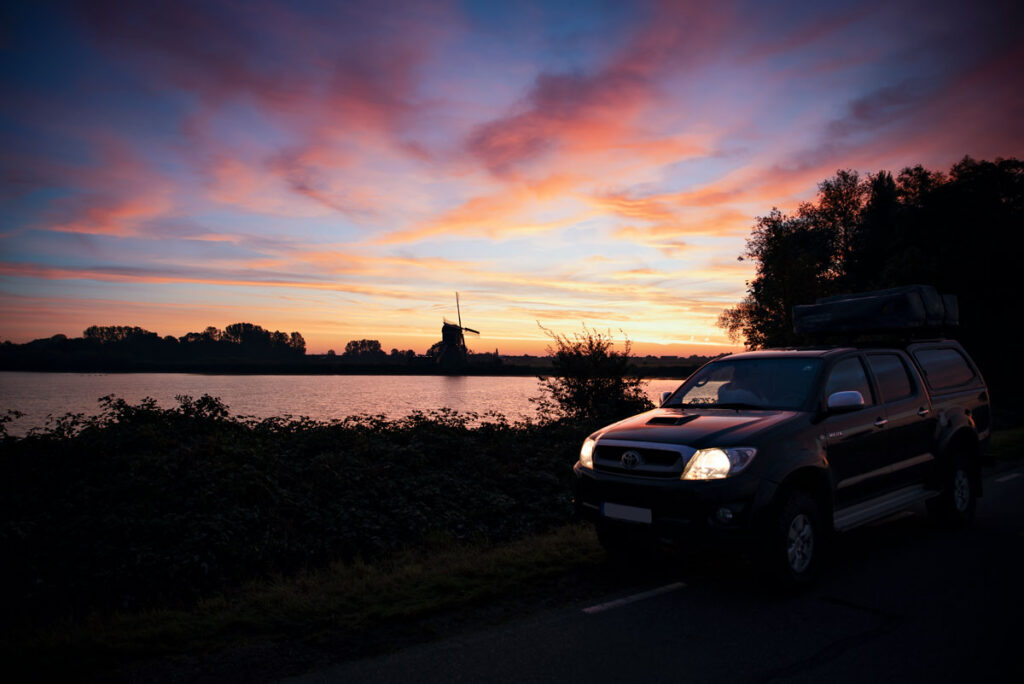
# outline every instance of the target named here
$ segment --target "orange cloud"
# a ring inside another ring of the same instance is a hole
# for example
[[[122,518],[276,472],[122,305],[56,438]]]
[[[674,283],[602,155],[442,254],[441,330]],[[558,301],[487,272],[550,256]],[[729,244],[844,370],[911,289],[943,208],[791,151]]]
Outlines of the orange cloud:
[[[576,223],[592,215],[579,209],[572,189],[575,179],[570,176],[552,176],[536,182],[518,182],[507,186],[498,192],[473,197],[435,219],[430,220],[410,229],[393,232],[381,238],[380,243],[391,244],[418,241],[439,236],[472,235],[498,238],[516,235],[544,233]],[[533,215],[553,209],[559,210],[566,216],[553,220],[537,220]]]
[[[164,215],[173,206],[164,193],[158,191],[148,196],[140,196],[121,198],[91,197],[73,204],[80,205],[70,211],[73,215],[68,222],[45,226],[50,230],[61,232],[116,236],[126,237],[139,235],[141,227],[147,220],[154,219]]]

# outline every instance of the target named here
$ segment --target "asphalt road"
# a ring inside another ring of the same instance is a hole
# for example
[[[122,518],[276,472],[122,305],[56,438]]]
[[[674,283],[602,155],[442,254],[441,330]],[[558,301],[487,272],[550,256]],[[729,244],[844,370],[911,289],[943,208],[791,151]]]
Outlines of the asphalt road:
[[[975,523],[967,529],[938,528],[920,515],[909,514],[839,536],[819,584],[798,595],[784,595],[754,580],[754,576],[727,558],[670,565],[655,585],[624,585],[620,592],[542,612],[516,622],[413,647],[391,655],[341,664],[286,681],[291,682],[536,682],[545,681],[628,682],[931,682],[1024,681],[1024,466],[988,475]]]

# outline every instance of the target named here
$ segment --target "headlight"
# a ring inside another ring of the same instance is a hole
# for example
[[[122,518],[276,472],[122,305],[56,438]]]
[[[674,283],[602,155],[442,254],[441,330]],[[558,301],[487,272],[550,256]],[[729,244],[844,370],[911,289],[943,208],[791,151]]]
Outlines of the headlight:
[[[748,447],[737,447],[733,448],[715,448],[703,449],[696,451],[687,464],[680,479],[687,480],[708,480],[725,478],[743,471],[752,461],[756,453],[756,449]]]
[[[579,457],[581,465],[592,470],[593,466],[593,452],[596,444],[596,440],[592,438],[587,438],[584,442],[581,448]]]

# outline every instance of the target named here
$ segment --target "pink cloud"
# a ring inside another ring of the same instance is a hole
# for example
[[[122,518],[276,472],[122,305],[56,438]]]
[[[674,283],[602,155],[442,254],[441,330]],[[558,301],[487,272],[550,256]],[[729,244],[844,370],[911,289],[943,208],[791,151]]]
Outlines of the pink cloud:
[[[535,182],[524,181],[503,186],[499,191],[475,196],[438,216],[408,229],[391,232],[379,240],[384,244],[404,243],[445,236],[482,235],[498,239],[513,234],[543,233],[577,222],[585,212],[571,210],[561,219],[536,219],[530,213],[539,209],[563,206],[572,200],[572,190],[577,179],[570,176],[551,176]]]
[[[148,220],[163,216],[172,205],[160,191],[148,196],[140,196],[119,198],[115,197],[91,196],[86,199],[62,203],[66,212],[72,215],[69,221],[50,224],[46,227],[52,231],[125,237],[139,235],[140,226]]]
[[[413,3],[344,3],[317,10],[273,3],[251,3],[241,8],[202,2],[157,0],[132,6],[129,12],[118,2],[90,3],[80,11],[104,48],[116,56],[128,56],[146,76],[199,95],[206,107],[217,108],[232,100],[257,104],[260,110],[320,135],[382,131],[401,139],[402,128],[423,109],[416,92],[418,70],[433,45],[453,21],[448,9]]]
[[[662,136],[650,132],[641,119],[642,114],[665,99],[657,84],[657,76],[667,69],[690,68],[721,47],[718,40],[727,26],[726,15],[707,8],[661,2],[648,23],[637,29],[625,48],[604,66],[590,73],[541,73],[519,107],[513,112],[478,126],[466,141],[467,150],[495,175],[504,177],[515,175],[535,161],[546,160],[554,152],[584,152],[607,149],[645,147],[656,150]]]
[[[128,145],[106,133],[90,133],[86,138],[91,144],[94,158],[82,164],[44,162],[29,168],[34,177],[32,183],[37,187],[73,187],[74,193],[57,198],[50,204],[35,227],[62,232],[117,236],[136,236],[144,233],[147,222],[169,215],[174,210],[173,183],[140,159]]]

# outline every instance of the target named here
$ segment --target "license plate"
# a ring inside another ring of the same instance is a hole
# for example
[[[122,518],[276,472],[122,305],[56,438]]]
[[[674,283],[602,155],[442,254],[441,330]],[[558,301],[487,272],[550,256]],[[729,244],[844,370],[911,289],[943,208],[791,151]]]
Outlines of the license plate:
[[[602,504],[601,509],[602,516],[626,521],[650,524],[652,521],[652,514],[651,509],[629,506],[607,502]]]

